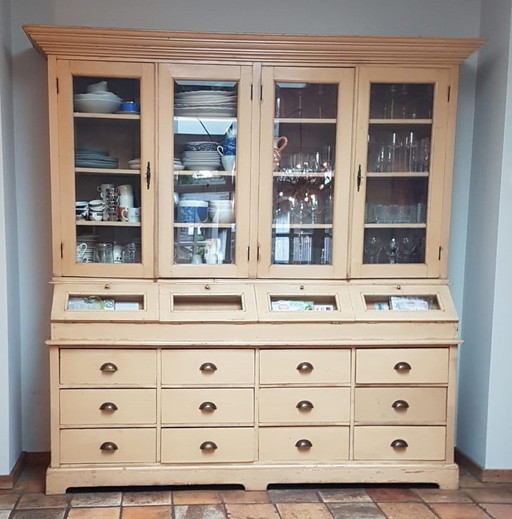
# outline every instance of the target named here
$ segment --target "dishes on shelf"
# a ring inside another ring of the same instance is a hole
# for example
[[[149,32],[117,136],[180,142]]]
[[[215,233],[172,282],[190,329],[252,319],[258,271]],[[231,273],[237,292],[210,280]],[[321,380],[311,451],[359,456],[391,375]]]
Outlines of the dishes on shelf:
[[[131,169],[140,169],[141,165],[141,159],[139,158],[135,158],[129,161],[128,162],[128,167]]]
[[[122,102],[121,98],[111,92],[96,92],[98,93],[76,94],[73,97],[74,104],[76,111],[90,113],[113,113],[119,110]]]
[[[185,151],[183,154],[183,158],[182,162],[185,167],[190,170],[216,170],[220,168],[221,164],[221,158],[218,151]]]
[[[114,169],[118,168],[118,158],[110,157],[108,151],[94,148],[77,148],[75,151],[75,167],[95,168]]]
[[[174,162],[173,167],[175,171],[180,171],[185,169],[185,167],[182,162],[180,158],[174,158]]]
[[[211,117],[235,116],[237,109],[237,94],[231,91],[218,90],[214,91],[206,90],[201,90],[197,91],[181,92],[175,94],[175,115],[180,116],[213,116]]]

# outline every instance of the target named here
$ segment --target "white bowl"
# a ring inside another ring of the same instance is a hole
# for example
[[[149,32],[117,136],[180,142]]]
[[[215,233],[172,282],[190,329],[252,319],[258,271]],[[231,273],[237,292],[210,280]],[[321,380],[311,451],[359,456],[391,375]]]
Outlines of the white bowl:
[[[93,113],[113,113],[118,110],[121,104],[121,101],[116,99],[75,99],[74,103],[76,110],[80,112]]]

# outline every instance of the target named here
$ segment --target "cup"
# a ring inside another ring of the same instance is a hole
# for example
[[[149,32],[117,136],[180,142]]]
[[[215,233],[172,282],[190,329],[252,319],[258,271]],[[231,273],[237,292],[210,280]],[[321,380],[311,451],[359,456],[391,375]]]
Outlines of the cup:
[[[133,101],[126,101],[121,103],[121,105],[120,110],[124,112],[138,112],[139,110],[139,104]]]
[[[76,262],[79,263],[84,263],[88,262],[88,258],[86,257],[86,253],[88,248],[87,244],[83,242],[79,243],[77,243],[76,248]]]
[[[94,261],[100,263],[114,263],[113,252],[113,243],[97,243],[95,246],[94,257]]]
[[[122,246],[122,263],[136,263],[138,260],[138,248],[136,242],[131,242]]]
[[[221,157],[221,161],[223,166],[224,171],[231,172],[233,172],[235,167],[236,161],[236,155],[232,154],[234,155],[224,155]]]
[[[123,222],[128,222],[128,207],[121,206],[117,209],[119,209],[119,220]]]
[[[205,240],[204,256],[206,264],[215,264],[219,263],[219,255],[221,252],[220,250],[221,246],[221,242],[220,238],[216,238]]]
[[[94,211],[91,211],[89,215],[89,219],[92,221],[102,221],[103,219],[103,211],[98,212]]]
[[[122,263],[123,261],[122,255],[123,249],[122,245],[118,244],[114,244],[113,247],[113,262],[116,263]]]
[[[127,221],[130,222],[140,222],[141,220],[141,212],[140,207],[128,207],[127,210]]]

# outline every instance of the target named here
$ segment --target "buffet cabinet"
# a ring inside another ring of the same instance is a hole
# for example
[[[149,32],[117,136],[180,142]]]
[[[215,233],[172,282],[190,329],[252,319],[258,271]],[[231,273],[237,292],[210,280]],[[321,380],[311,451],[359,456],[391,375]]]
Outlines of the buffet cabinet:
[[[478,39],[456,39],[220,34],[25,25],[25,30],[35,47],[48,59],[54,291],[49,342],[51,373],[51,464],[47,473],[47,493],[64,492],[68,487],[173,484],[241,484],[247,489],[264,489],[270,483],[433,482],[444,488],[456,488],[459,475],[453,457],[457,337],[457,318],[447,282],[447,256],[458,67],[481,43]]]

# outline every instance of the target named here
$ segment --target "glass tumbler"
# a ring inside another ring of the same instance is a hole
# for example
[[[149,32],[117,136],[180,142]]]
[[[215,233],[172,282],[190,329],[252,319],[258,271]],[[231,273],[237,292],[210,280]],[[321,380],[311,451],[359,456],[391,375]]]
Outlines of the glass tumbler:
[[[94,261],[100,263],[114,263],[113,248],[113,243],[97,243],[95,246],[94,257]]]

